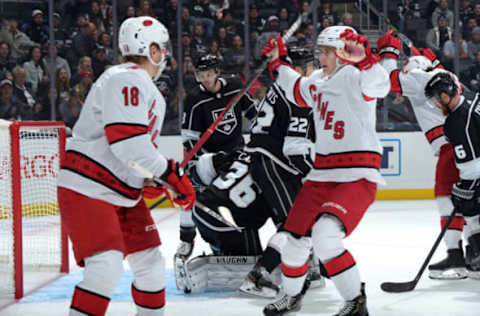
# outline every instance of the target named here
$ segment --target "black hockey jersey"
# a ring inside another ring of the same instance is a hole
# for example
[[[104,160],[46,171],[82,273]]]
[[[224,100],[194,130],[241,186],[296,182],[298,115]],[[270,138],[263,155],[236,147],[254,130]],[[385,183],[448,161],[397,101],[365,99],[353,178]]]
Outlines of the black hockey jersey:
[[[268,218],[270,213],[268,205],[264,199],[258,186],[253,179],[249,171],[250,158],[247,153],[243,158],[234,160],[226,172],[216,176],[209,186],[197,196],[198,200],[213,210],[218,210],[222,207],[227,208],[230,212],[237,225],[241,227],[260,228]]]
[[[464,97],[462,102],[447,116],[444,126],[444,134],[452,145],[454,149],[456,165],[460,172],[460,178],[463,180],[471,180],[480,179],[480,94],[475,94],[466,90],[462,95]]]
[[[310,155],[315,135],[313,123],[312,109],[298,106],[292,102],[288,101],[283,90],[275,83],[268,90],[259,107],[259,113],[251,131],[251,139],[247,145],[246,151],[262,153],[267,156],[290,173],[294,174],[305,173],[305,166],[310,164],[306,157]]]
[[[201,85],[197,86],[194,91],[188,94],[183,115],[182,128],[181,132],[184,147],[189,152],[195,144],[223,110],[233,97],[243,88],[240,80],[235,78],[219,78],[222,84],[220,91],[216,93],[212,93],[208,91]],[[253,119],[256,114],[256,102],[246,93],[235,106],[230,108],[225,114],[218,126],[193,159],[204,153],[228,152],[243,146],[244,142],[242,135],[242,112],[247,119]]]

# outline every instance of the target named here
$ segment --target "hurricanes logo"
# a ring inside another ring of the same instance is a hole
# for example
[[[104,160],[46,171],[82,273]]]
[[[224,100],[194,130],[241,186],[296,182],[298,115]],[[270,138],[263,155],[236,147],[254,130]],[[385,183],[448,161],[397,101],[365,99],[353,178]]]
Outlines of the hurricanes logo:
[[[226,135],[230,135],[235,129],[237,125],[237,119],[234,112],[232,108],[230,108],[225,114],[216,129],[218,131]],[[213,120],[216,120],[218,116],[219,116],[223,109],[219,109],[211,112],[212,114]]]

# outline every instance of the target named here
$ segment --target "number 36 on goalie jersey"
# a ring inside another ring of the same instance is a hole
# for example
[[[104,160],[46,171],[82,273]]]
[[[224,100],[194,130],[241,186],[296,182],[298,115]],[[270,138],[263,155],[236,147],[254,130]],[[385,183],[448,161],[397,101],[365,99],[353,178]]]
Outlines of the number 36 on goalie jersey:
[[[248,165],[249,161],[242,160],[235,160],[229,169],[228,173],[217,176],[212,183],[213,189],[218,197],[220,197],[225,201],[229,201],[239,208],[245,208],[251,205],[256,199],[259,192],[258,187],[249,173],[249,167]]]

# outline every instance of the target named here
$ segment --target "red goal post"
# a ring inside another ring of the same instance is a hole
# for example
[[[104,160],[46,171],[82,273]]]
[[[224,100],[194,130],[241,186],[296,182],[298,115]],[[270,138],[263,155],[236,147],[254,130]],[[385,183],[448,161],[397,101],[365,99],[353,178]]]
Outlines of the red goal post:
[[[68,273],[68,243],[66,234],[62,228],[57,200],[57,189],[56,182],[61,162],[64,156],[66,133],[64,122],[13,122],[0,120],[0,304],[23,297],[25,292],[31,291],[56,278],[62,273]]]

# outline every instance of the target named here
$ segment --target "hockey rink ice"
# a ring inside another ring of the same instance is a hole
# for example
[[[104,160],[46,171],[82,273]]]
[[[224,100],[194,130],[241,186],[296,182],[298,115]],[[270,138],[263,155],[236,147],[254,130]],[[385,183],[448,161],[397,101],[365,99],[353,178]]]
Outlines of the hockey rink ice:
[[[374,203],[357,229],[346,241],[346,246],[356,258],[363,280],[366,284],[367,300],[370,316],[471,316],[480,315],[480,280],[469,279],[452,281],[430,280],[425,272],[415,290],[406,293],[392,294],[381,291],[380,284],[385,281],[412,281],[440,231],[439,217],[434,200],[421,201],[379,201]],[[233,291],[219,292],[210,292],[192,295],[186,295],[176,290],[172,270],[173,255],[179,240],[178,224],[179,220],[179,211],[174,209],[158,209],[153,212],[163,243],[161,248],[167,260],[166,293],[167,302],[165,316],[239,316],[262,315],[262,309],[271,300],[248,297]],[[46,315],[53,316],[68,315],[68,309],[75,284],[81,279],[81,269],[72,265],[71,272],[0,311],[0,316],[33,316]],[[302,311],[287,315],[332,315],[338,311],[342,302],[332,283],[328,279],[326,288],[310,290],[304,297]],[[135,315],[135,310],[130,293],[131,272],[127,270],[117,288],[107,313],[111,316]],[[208,246],[197,236],[194,256],[208,250]],[[262,228],[262,240],[264,244],[273,231],[273,225],[267,223],[266,227]],[[443,241],[433,258],[432,262],[442,259],[446,254]]]

